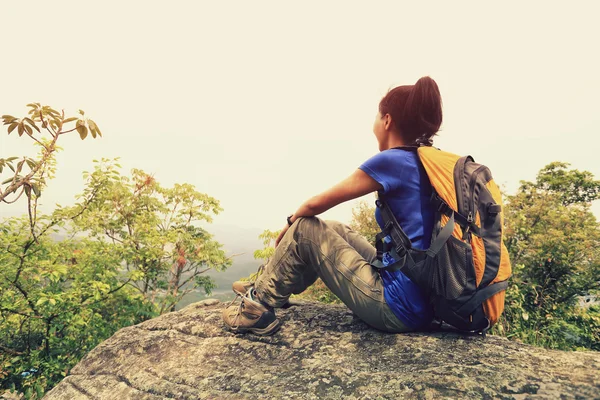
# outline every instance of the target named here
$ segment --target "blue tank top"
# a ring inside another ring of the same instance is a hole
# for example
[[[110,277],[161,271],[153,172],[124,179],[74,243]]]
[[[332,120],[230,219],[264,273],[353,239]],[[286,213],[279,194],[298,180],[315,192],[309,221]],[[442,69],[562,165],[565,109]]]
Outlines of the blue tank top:
[[[434,222],[434,210],[430,202],[432,190],[431,185],[415,151],[396,149],[391,149],[380,152],[358,167],[382,185],[386,200],[400,225],[411,241],[413,247],[420,249],[427,249],[430,243]],[[418,329],[429,323],[433,316],[433,311],[418,286],[400,271],[393,271],[381,270],[381,276],[384,287],[384,294],[386,302],[397,317],[407,326],[413,329]],[[374,214],[380,227],[384,225],[378,208]]]

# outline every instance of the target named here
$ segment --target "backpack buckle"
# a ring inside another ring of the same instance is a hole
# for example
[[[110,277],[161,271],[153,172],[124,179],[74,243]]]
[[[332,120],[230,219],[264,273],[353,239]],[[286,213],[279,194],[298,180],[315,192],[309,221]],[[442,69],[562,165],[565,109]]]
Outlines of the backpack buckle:
[[[450,209],[450,208],[443,200],[438,197],[437,200],[438,202],[437,207],[437,211],[441,213],[446,214]]]
[[[407,254],[407,251],[405,247],[401,245],[398,245],[395,249],[396,253],[402,258]],[[399,261],[398,259],[397,261]]]

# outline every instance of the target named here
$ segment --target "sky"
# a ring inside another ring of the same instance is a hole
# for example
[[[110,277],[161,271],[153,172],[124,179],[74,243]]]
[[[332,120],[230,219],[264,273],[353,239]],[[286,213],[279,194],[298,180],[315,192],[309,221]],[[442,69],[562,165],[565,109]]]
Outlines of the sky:
[[[220,201],[224,211],[215,218],[214,225],[273,230],[282,228],[286,219],[302,202],[342,180],[379,150],[371,128],[380,98],[393,86],[415,83],[421,76],[429,75],[438,83],[443,101],[444,122],[434,145],[445,150],[473,157],[490,168],[496,180],[509,195],[517,190],[520,180],[533,180],[540,169],[552,161],[565,161],[600,178],[600,164],[598,160],[600,113],[599,3],[595,1],[462,2],[254,1],[102,1],[12,1],[2,2],[0,78],[0,114],[26,115],[26,103],[40,102],[74,115],[81,108],[99,125],[104,138],[81,141],[75,133],[62,137],[56,177],[42,197],[42,210],[50,211],[56,203],[68,205],[83,188],[82,171],[93,169],[93,159],[120,157],[124,174],[136,167],[152,174],[164,186],[187,182]],[[0,157],[32,154],[33,145],[26,137],[8,136],[4,127],[0,133]],[[354,200],[326,212],[322,217],[350,222]],[[22,204],[0,205],[0,216],[9,216],[26,210]],[[600,204],[594,204],[593,211],[600,217]]]

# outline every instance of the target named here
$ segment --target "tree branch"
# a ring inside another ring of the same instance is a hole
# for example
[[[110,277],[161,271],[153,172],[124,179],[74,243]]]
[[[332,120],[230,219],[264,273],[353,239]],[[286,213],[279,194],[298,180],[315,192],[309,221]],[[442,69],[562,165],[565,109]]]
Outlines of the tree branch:
[[[17,355],[21,355],[24,353],[16,351],[2,345],[0,345],[0,350],[1,350],[9,354],[17,356]]]
[[[15,175],[15,179],[4,191],[0,196],[0,202],[4,201],[5,198],[10,194],[16,192],[17,189],[22,186],[26,183],[47,163],[49,159],[52,154],[56,150],[55,146],[58,136],[56,136],[51,143],[47,149],[46,147],[42,158],[30,172],[29,174],[17,181],[16,178],[18,171]]]

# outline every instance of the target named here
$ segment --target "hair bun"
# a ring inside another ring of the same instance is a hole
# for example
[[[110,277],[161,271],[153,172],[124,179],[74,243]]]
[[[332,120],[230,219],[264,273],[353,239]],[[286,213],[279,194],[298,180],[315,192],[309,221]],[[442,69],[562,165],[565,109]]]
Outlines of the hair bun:
[[[433,141],[432,139],[439,129],[442,122],[442,105],[440,92],[436,82],[430,76],[424,76],[413,85],[399,86],[389,91],[380,102],[379,109],[381,115],[389,114],[392,116],[392,120],[408,143],[415,143],[421,145],[432,145]]]

